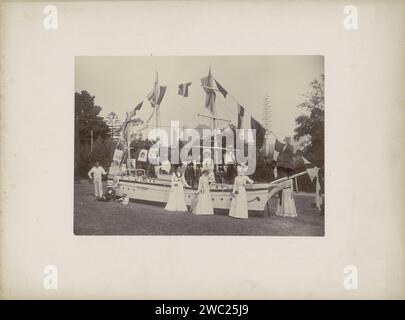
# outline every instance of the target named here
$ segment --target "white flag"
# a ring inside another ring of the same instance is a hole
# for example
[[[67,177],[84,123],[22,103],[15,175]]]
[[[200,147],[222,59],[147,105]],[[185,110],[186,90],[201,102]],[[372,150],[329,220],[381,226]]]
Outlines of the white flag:
[[[123,151],[118,149],[115,149],[113,157],[113,161],[115,161],[119,163],[120,163],[123,155]]]

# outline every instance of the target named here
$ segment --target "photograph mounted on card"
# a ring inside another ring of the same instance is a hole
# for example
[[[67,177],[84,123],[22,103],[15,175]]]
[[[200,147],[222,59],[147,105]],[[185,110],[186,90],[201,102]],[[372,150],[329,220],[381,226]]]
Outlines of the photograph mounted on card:
[[[76,133],[74,234],[147,235],[213,235],[324,236],[324,113],[325,107],[324,84],[324,56],[260,56],[138,57],[75,57],[75,93]],[[94,193],[90,185],[80,183],[80,179],[93,175],[88,171],[95,162],[108,173],[100,178]],[[104,194],[111,188],[116,198],[95,203],[93,199],[104,200]],[[87,220],[92,216],[98,216],[97,226],[91,227]],[[129,202],[125,207],[115,199],[128,196]],[[110,82],[111,77],[123,82]],[[114,224],[108,223],[113,215]]]

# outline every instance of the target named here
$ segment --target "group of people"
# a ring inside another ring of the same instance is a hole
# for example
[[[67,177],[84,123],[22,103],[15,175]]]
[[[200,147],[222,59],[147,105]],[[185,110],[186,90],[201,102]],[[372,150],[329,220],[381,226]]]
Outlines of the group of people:
[[[229,217],[244,219],[248,219],[248,206],[246,188],[246,184],[252,184],[255,182],[244,174],[244,168],[240,165],[237,169],[237,175],[234,180],[231,204],[229,212]],[[216,181],[211,177],[209,168],[204,168],[198,184],[196,200],[190,204],[190,211],[197,215],[213,215],[214,211],[210,189],[210,184]],[[188,183],[181,167],[179,166],[172,175],[171,184],[171,189],[168,201],[165,207],[166,211],[188,211],[184,193],[184,187],[190,187],[192,186]],[[297,216],[295,204],[292,189],[292,180],[287,180],[283,185],[277,206],[276,215],[282,216],[293,217]]]
[[[201,175],[198,181],[198,186],[195,200],[191,204],[190,211],[197,215],[214,215],[214,209],[210,188],[210,184],[216,181],[212,170],[207,166],[201,169]],[[229,216],[236,218],[244,219],[248,219],[248,206],[246,188],[246,184],[252,184],[255,182],[244,174],[245,169],[241,166],[237,166],[237,175],[234,179],[231,204],[229,212]],[[184,187],[194,187],[186,180],[187,165],[185,171],[180,165],[174,171],[171,178],[171,188],[165,210],[170,211],[188,211],[185,199]],[[276,215],[287,217],[296,217],[297,215],[293,194],[293,187],[292,180],[287,180],[282,184],[282,189],[279,193],[279,198],[277,206]],[[102,176],[108,173],[96,162],[94,167],[89,170],[88,177],[94,181],[94,191],[97,199],[106,199],[103,193]],[[129,199],[127,195],[123,195],[119,200],[126,204],[128,203]],[[115,198],[115,189],[112,185],[108,192],[111,193],[110,197]],[[119,181],[116,175],[113,182],[117,186]]]

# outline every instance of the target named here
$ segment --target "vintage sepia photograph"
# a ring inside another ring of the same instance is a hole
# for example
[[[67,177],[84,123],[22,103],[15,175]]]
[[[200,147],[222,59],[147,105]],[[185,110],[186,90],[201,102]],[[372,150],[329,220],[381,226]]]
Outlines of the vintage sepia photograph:
[[[324,124],[325,96],[324,56],[162,56],[105,57],[79,56],[75,58],[74,214],[74,235],[188,235],[311,236],[324,236],[325,229]]]
[[[39,1],[7,0],[0,3],[0,138],[1,142],[0,189],[0,299],[69,300],[136,300],[140,303],[130,310],[136,317],[146,310],[146,319],[173,318],[212,318],[228,315],[252,319],[270,310],[265,303],[262,310],[254,300],[373,299],[403,299],[405,295],[405,203],[401,196],[405,187],[404,137],[405,133],[404,48],[405,8],[402,0],[326,1],[142,1]]]

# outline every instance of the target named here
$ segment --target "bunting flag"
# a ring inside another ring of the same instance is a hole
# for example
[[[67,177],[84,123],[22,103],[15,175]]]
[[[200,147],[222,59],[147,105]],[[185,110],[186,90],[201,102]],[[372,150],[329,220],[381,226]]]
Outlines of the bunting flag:
[[[252,132],[250,131],[247,132],[247,136],[245,136],[246,134],[246,130],[248,130],[252,129],[252,118],[248,112],[246,111],[244,107],[237,103],[238,107],[238,125],[237,129],[241,130],[238,135],[240,139],[244,139],[248,140],[245,142],[249,143],[253,143],[254,142],[254,138]]]
[[[143,102],[142,100],[130,113],[129,115],[129,119],[130,119],[135,116],[137,111],[138,111],[142,108]]]
[[[265,135],[265,130],[263,126],[245,110],[245,108],[239,104],[237,104],[238,108],[238,120],[237,129],[250,130],[252,129],[256,130],[256,139],[254,138],[253,133],[249,131],[247,141],[249,143],[256,141],[256,144],[259,148],[263,146]]]
[[[260,149],[263,146],[265,134],[265,130],[263,126],[255,119],[252,116],[251,118],[251,128],[256,130],[256,147],[257,145]]]
[[[216,84],[218,90],[224,97],[225,99],[228,93],[216,80],[214,80]]]
[[[238,120],[237,129],[242,129],[242,123],[244,116],[244,107],[239,104],[238,105]]]
[[[141,101],[134,109],[135,112],[140,110],[143,104],[143,101]]]
[[[193,82],[187,82],[189,83],[184,83],[179,85],[178,88],[178,95],[180,95],[184,97],[188,97],[188,93],[189,87],[192,83]]]
[[[209,72],[209,73],[207,77],[201,79],[201,81],[203,88],[206,93],[205,107],[211,111],[212,112],[213,112],[215,104],[216,95],[214,85],[214,80],[211,73],[211,69],[210,67]]]
[[[165,94],[167,86],[159,86],[158,81],[158,75],[156,72],[155,84],[154,82],[154,87],[151,92],[147,95],[147,99],[151,102],[151,106],[154,107],[158,107],[160,104]]]
[[[313,167],[315,168],[309,168],[305,171],[307,171],[308,175],[310,178],[310,179],[312,183],[317,176],[318,178],[319,168],[317,167]]]
[[[124,150],[116,149],[115,149],[113,157],[113,161],[118,162],[116,163],[121,163],[122,157],[124,152],[122,151]]]
[[[275,151],[279,152],[279,153],[283,151],[284,149],[284,147],[285,145],[277,139],[275,141]]]
[[[313,182],[316,177],[316,189],[315,200],[315,204],[318,210],[321,210],[322,199],[321,197],[320,190],[321,188],[319,180],[319,168],[317,167],[313,167],[315,168],[309,168],[306,170],[310,178],[311,182]]]
[[[277,162],[279,154],[281,153],[276,150],[274,150],[273,155],[273,160]]]
[[[152,107],[159,106],[165,94],[167,87],[165,86],[158,86],[158,90],[154,89],[147,95],[147,99],[151,102],[151,105]]]
[[[287,143],[284,151],[284,152],[290,154],[294,153],[294,149],[292,145],[288,143],[288,145]]]

